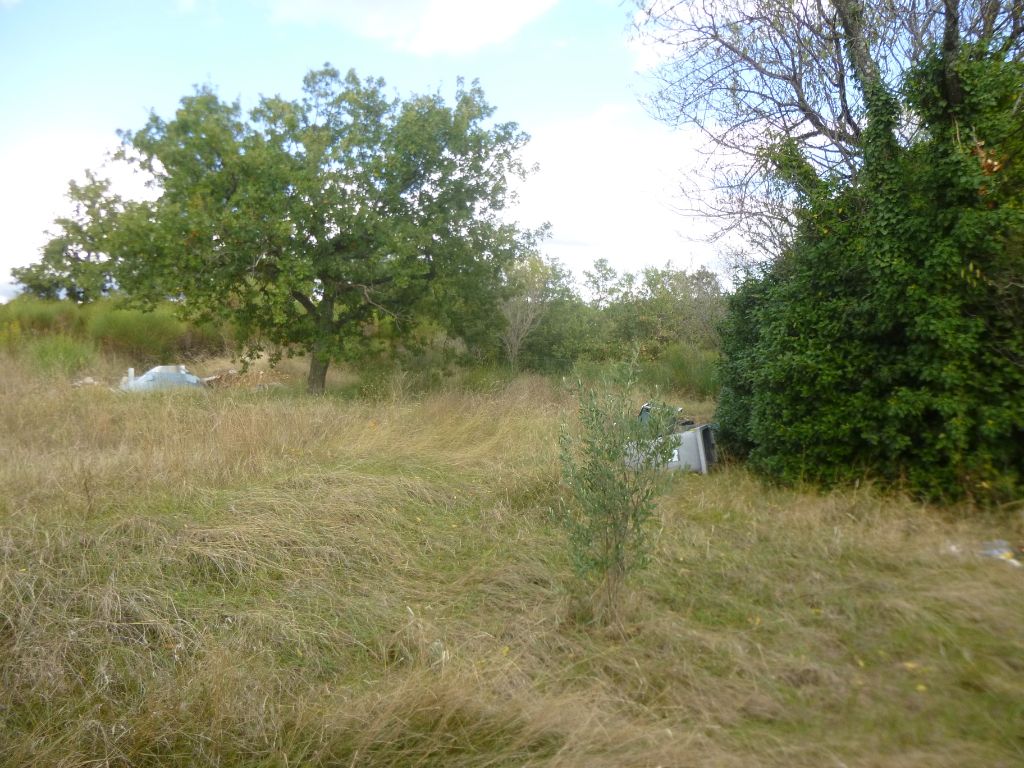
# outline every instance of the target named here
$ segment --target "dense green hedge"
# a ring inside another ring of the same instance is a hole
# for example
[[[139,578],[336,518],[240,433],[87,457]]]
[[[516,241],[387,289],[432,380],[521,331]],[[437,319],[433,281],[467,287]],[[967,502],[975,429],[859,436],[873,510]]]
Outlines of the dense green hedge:
[[[854,183],[794,185],[803,197],[797,239],[787,255],[761,273],[750,275],[731,299],[723,340],[723,386],[718,416],[725,445],[771,477],[790,482],[842,483],[869,475],[934,500],[969,498],[993,503],[1019,498],[1024,488],[1024,258],[1024,171],[1017,166],[1024,147],[1024,119],[1015,107],[1024,73],[1020,65],[965,58],[960,67],[965,101],[950,117],[935,84],[942,64],[931,62],[908,82],[904,103],[880,98],[867,133],[864,168]],[[898,142],[893,131],[897,110],[911,108],[922,118],[925,138],[908,146]],[[780,173],[802,178],[792,146],[781,146],[775,156]]]

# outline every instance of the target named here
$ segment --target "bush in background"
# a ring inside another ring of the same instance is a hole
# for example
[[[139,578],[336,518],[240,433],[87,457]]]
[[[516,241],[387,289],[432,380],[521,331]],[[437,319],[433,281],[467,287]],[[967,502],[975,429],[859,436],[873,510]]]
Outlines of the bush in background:
[[[117,308],[107,303],[97,303],[84,310],[87,314],[87,335],[107,352],[142,362],[170,362],[177,357],[180,349],[179,341],[186,333],[186,325],[176,318],[168,307],[159,307],[150,312]]]
[[[0,304],[0,326],[17,323],[20,333],[25,335],[38,334],[62,334],[81,337],[84,329],[84,319],[79,306],[71,302],[40,299],[30,295],[22,295],[5,304]]]
[[[718,375],[719,353],[715,350],[703,348],[683,343],[676,343],[669,346],[658,359],[645,363],[641,366],[639,375],[640,383],[663,391],[684,393],[699,399],[712,399],[717,396],[719,388]]]
[[[140,362],[158,364],[199,357],[224,354],[227,345],[224,337],[215,327],[190,324],[179,319],[171,305],[159,305],[150,311],[119,307],[111,302],[97,302],[82,309],[87,319],[86,327],[88,336],[105,351]]]
[[[720,356],[716,350],[703,349],[684,344],[673,344],[656,360],[635,360],[634,364],[635,385],[642,399],[650,399],[657,393],[669,393],[698,400],[714,400],[719,393],[719,370]],[[572,370],[572,378],[595,385],[611,376],[623,363],[582,359],[576,362]]]
[[[99,354],[94,345],[87,341],[62,334],[34,336],[23,340],[17,351],[18,356],[29,363],[40,374],[51,376],[71,376],[97,364],[99,360]]]
[[[173,305],[162,304],[149,311],[124,307],[114,300],[100,300],[83,306],[67,301],[41,299],[28,295],[23,295],[0,307],[0,345],[14,355],[28,341],[57,336],[60,340],[41,344],[40,350],[70,349],[71,342],[78,342],[95,356],[98,351],[126,358],[137,364],[160,364],[201,357],[222,355],[229,352],[229,334],[214,326],[188,323],[177,318]],[[51,352],[39,352],[47,359]]]

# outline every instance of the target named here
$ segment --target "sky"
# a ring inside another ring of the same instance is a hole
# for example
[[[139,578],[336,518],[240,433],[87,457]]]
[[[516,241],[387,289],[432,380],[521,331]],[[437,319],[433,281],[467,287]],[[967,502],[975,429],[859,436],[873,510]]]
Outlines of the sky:
[[[519,203],[508,215],[528,228],[550,222],[552,235],[542,250],[578,275],[602,257],[621,273],[672,262],[677,268],[721,267],[705,223],[679,214],[679,183],[699,165],[697,134],[668,128],[650,116],[641,102],[654,87],[648,70],[653,54],[630,36],[633,4],[616,0],[0,0],[0,243],[0,301],[17,293],[9,269],[37,261],[55,217],[68,213],[67,184],[90,168],[113,180],[115,190],[128,197],[145,194],[140,179],[107,158],[118,145],[117,129],[140,129],[151,112],[170,118],[180,99],[199,85],[212,86],[222,98],[251,109],[262,94],[298,98],[303,74],[326,63],[365,76],[384,77],[393,96],[438,92],[450,102],[459,77],[479,81],[500,122],[514,121],[532,137],[522,157],[539,168],[519,189]]]

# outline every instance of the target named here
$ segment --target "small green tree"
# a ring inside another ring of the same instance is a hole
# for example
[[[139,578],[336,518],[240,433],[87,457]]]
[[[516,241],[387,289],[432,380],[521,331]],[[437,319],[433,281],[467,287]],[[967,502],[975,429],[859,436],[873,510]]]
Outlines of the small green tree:
[[[113,264],[109,258],[111,236],[125,204],[120,197],[110,192],[110,182],[87,170],[85,184],[70,181],[67,198],[73,205],[73,212],[70,216],[57,218],[54,223],[58,229],[44,248],[40,260],[28,266],[11,270],[13,277],[24,286],[26,294],[45,299],[66,298],[81,304],[90,302],[112,293],[116,284],[112,271]]]
[[[623,587],[629,575],[647,565],[650,554],[649,522],[655,510],[655,501],[667,479],[664,467],[672,458],[677,443],[670,437],[673,415],[667,407],[654,408],[647,422],[641,422],[632,411],[628,396],[634,366],[629,366],[624,383],[606,385],[600,390],[580,386],[577,430],[563,426],[560,437],[562,476],[569,493],[564,518],[569,530],[570,551],[576,572],[591,590],[596,619],[606,621],[616,616]]]
[[[536,328],[545,314],[552,299],[556,294],[556,282],[559,278],[560,266],[557,262],[549,262],[534,254],[512,266],[507,277],[508,287],[511,293],[499,303],[499,310],[506,322],[500,338],[506,357],[513,371],[518,371],[518,357],[524,341]]]

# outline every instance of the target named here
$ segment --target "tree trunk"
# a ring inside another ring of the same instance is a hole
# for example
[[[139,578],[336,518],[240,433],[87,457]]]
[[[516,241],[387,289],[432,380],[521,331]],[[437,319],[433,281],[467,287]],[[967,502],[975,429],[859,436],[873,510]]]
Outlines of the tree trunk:
[[[329,347],[334,323],[334,301],[333,297],[324,296],[317,308],[317,333],[311,352],[310,367],[307,382],[307,393],[316,395],[323,394],[325,390],[326,375],[331,359]]]
[[[945,17],[944,22],[944,33],[942,42],[943,76],[943,85],[944,95],[948,106],[946,111],[952,119],[956,110],[963,102],[963,93],[962,86],[957,68],[957,62],[960,46],[960,35],[959,31],[960,17],[958,0],[944,0]]]
[[[317,395],[323,394],[325,390],[326,375],[330,362],[330,357],[325,348],[326,344],[318,340],[313,349],[310,360],[310,365],[307,383],[307,393]]]
[[[881,77],[878,65],[870,51],[864,28],[864,8],[862,0],[834,0],[834,6],[837,12],[846,42],[846,48],[855,77],[865,97],[869,111],[872,105],[871,101],[881,84]]]

